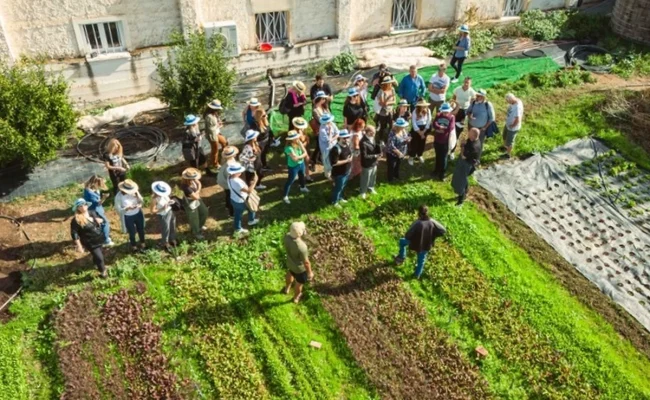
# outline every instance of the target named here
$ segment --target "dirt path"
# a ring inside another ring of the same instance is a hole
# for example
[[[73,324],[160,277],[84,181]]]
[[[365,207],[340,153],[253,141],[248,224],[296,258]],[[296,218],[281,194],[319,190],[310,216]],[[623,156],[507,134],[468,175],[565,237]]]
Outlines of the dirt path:
[[[328,221],[312,218],[308,224],[317,244],[313,248],[313,261],[318,267],[318,278],[314,288],[322,297],[323,304],[343,334],[355,358],[384,399],[482,399],[491,397],[486,382],[455,345],[447,342],[447,336],[428,323],[427,312],[423,307],[403,285],[401,280],[389,265],[381,265],[375,257],[373,243],[342,221]]]
[[[475,186],[470,192],[470,198],[508,238],[526,251],[534,261],[543,266],[557,278],[567,290],[584,304],[596,311],[617,330],[619,334],[629,340],[640,351],[650,358],[650,333],[623,309],[612,301],[559,254],[546,242],[542,240],[522,221],[502,203],[480,186]]]

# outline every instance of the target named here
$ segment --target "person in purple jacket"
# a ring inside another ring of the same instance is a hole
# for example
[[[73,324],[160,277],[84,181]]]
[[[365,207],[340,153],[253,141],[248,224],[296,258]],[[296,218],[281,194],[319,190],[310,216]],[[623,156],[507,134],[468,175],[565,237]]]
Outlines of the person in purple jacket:
[[[449,141],[451,133],[455,127],[455,118],[452,112],[452,108],[449,103],[443,103],[440,108],[440,112],[436,116],[432,124],[434,136],[435,164],[434,177],[443,180],[447,167],[447,163],[449,151]]]
[[[432,248],[436,238],[440,237],[446,234],[446,228],[437,221],[429,217],[429,211],[427,205],[421,205],[418,210],[418,220],[414,222],[404,236],[399,241],[399,254],[393,259],[398,266],[403,263],[406,257],[406,250],[407,246],[417,253],[417,262],[414,274],[415,278],[419,279],[423,273],[423,269],[427,254]]]

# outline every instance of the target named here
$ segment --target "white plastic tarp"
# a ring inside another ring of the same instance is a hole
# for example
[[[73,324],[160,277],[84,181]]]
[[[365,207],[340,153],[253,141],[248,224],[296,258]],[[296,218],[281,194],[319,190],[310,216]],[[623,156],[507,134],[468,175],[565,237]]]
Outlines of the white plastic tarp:
[[[582,178],[567,174],[567,167],[589,162],[599,154],[610,151],[604,144],[592,139],[578,139],[548,153],[535,155],[523,161],[496,165],[476,172],[475,176],[479,184],[492,193],[586,277],[639,321],[650,332],[650,237],[647,233],[648,217],[633,217],[619,205],[586,184]],[[647,183],[647,171],[638,180]]]

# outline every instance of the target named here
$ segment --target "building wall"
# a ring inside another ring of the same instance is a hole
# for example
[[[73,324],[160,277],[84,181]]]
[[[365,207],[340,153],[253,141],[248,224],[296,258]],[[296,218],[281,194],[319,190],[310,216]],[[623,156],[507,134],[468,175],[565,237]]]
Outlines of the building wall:
[[[73,19],[90,19],[111,16],[123,17],[128,30],[132,49],[158,45],[166,42],[171,31],[181,29],[179,8],[176,0],[4,0],[2,10],[5,28],[10,44],[15,55],[24,54],[32,56],[43,55],[53,58],[62,58],[84,56],[80,53],[73,25]]]
[[[201,4],[200,18],[202,23],[224,21],[231,20],[235,22],[237,26],[238,43],[241,50],[252,49],[256,48],[255,35],[255,23],[253,11],[250,2],[246,0],[236,0],[237,6],[233,6],[232,2],[220,0],[212,1],[207,1],[203,0]]]
[[[456,0],[437,0],[434,7],[428,0],[420,0],[417,4],[419,19],[416,24],[419,29],[446,27],[450,26],[454,24],[457,5]]]
[[[337,35],[336,29],[337,17],[337,4],[336,0],[295,0],[295,6],[290,13],[290,22],[292,34],[291,40],[296,43],[327,37],[333,37]]]
[[[615,5],[612,16],[612,25],[615,32],[634,41],[650,45],[650,0],[618,0]]]
[[[352,0],[350,8],[351,36],[351,40],[361,40],[386,35],[390,32],[391,24],[392,6],[393,0]],[[342,18],[347,16],[339,16]]]

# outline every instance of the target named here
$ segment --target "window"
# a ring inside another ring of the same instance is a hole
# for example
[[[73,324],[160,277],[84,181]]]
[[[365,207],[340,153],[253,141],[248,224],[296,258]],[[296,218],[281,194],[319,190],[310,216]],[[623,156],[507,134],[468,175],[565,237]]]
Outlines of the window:
[[[107,54],[125,51],[124,36],[121,22],[117,21],[112,22],[107,22],[84,24],[81,25],[81,32],[85,39],[88,51],[88,53],[95,52],[102,54]]]
[[[506,0],[504,4],[504,16],[516,16],[521,12],[523,3],[522,0]]]
[[[256,20],[256,34],[258,43],[269,43],[273,45],[283,45],[288,41],[287,18],[285,10],[278,12],[272,12],[256,14],[255,16]]]
[[[394,31],[407,30],[415,28],[415,0],[393,0],[392,19],[392,30]]]

